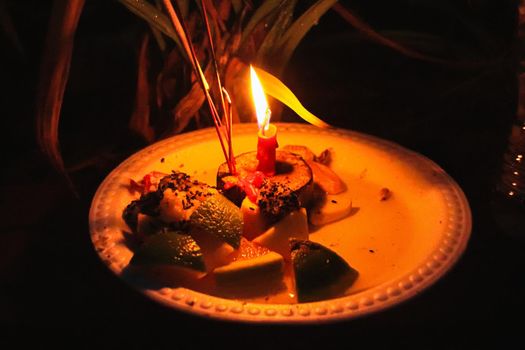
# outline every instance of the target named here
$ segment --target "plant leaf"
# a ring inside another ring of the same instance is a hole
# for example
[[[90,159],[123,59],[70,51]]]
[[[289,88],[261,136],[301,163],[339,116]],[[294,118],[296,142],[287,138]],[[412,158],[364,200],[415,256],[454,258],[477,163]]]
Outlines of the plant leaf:
[[[192,117],[194,117],[199,110],[203,104],[205,100],[205,96],[201,86],[199,82],[195,81],[192,86],[188,94],[183,97],[179,102],[173,111],[174,118],[175,124],[173,132],[175,135],[185,129]]]
[[[255,122],[255,116],[253,112],[253,102],[249,96],[247,87],[249,86],[249,72],[246,64],[236,57],[232,57],[228,62],[225,72],[225,87],[230,95],[233,97],[233,119],[234,123],[239,122]]]
[[[232,12],[232,5],[231,0],[221,0],[217,6],[217,11],[219,12],[221,20],[223,24],[229,19]],[[225,30],[227,30],[226,27]]]
[[[55,0],[53,4],[49,24],[45,47],[40,70],[38,93],[36,104],[36,126],[37,140],[41,149],[56,169],[65,174],[65,168],[59,147],[58,132],[60,115],[66,83],[68,79],[75,34],[79,19],[83,9],[84,0],[64,1]]]
[[[279,67],[285,67],[295,49],[306,34],[313,26],[317,24],[319,20],[338,0],[319,0],[301,15],[288,30],[283,36],[280,42],[277,46],[280,53],[276,60],[275,64]]]
[[[427,0],[419,0],[416,5],[431,16],[428,17],[438,20],[443,16],[452,27],[460,26],[464,28],[466,33],[470,34],[469,42],[473,47],[478,46],[478,50],[485,51],[485,53],[490,55],[499,54],[501,49],[497,39],[490,30],[486,30],[490,27],[478,24],[475,16],[465,16],[455,2]],[[486,5],[481,2],[469,2],[470,11],[474,14]]]
[[[148,23],[149,26],[158,45],[161,52],[165,52],[166,50],[166,43],[162,34],[157,28]],[[162,4],[161,4],[160,0],[156,0],[155,3],[156,8],[159,10],[162,8]]]
[[[361,33],[370,40],[382,45],[383,45],[404,55],[416,59],[437,63],[453,63],[433,56],[429,56],[421,51],[414,50],[413,47],[414,42],[410,42],[407,40],[403,40],[402,31],[396,36],[393,31],[389,36],[388,32],[384,31],[380,33],[375,30],[349,10],[338,3],[333,6],[334,11],[340,15],[345,20],[354,27]],[[434,46],[430,43],[436,41],[436,37],[429,34],[419,33],[422,37],[420,42],[428,48],[432,48]],[[409,43],[409,46],[404,45]],[[394,38],[397,40],[392,40]]]
[[[470,47],[456,43],[453,41],[433,34],[405,31],[384,30],[379,33],[386,39],[402,48],[411,48],[412,52],[419,53],[419,56],[415,55],[411,55],[405,51],[398,50],[402,53],[410,57],[443,63],[453,63],[459,59],[470,60],[480,57],[479,53]]]
[[[330,125],[314,115],[305,108],[289,88],[277,78],[269,73],[259,68],[254,67],[263,87],[265,93],[279,100],[290,108],[306,121],[316,126],[323,128],[330,128]]]
[[[213,32],[217,31],[216,27],[219,27],[222,31],[226,31],[226,29],[225,25],[223,21],[222,14],[220,13],[218,8],[217,8],[212,0],[202,0],[205,1],[205,5],[204,5],[207,11],[208,17],[213,25]],[[200,11],[203,11],[201,6],[198,7],[200,7]],[[200,4],[200,1],[196,3]]]
[[[259,6],[255,12],[251,17],[244,29],[242,33],[242,37],[241,42],[244,42],[250,35],[256,26],[263,20],[268,16],[272,14],[274,11],[284,0],[267,0]]]
[[[147,21],[151,26],[157,29],[172,39],[173,39],[179,49],[187,59],[188,58],[185,49],[180,40],[169,18],[154,6],[144,0],[118,0],[133,13]]]
[[[172,132],[175,134],[179,133],[186,128],[191,119],[195,117],[206,99],[206,96],[200,82],[195,75],[192,86],[189,92],[180,100],[172,111],[174,119],[174,127]],[[215,83],[212,65],[209,63],[207,67],[205,67],[203,74],[204,79],[212,85]]]
[[[241,12],[242,8],[243,0],[232,0],[232,5],[235,13],[237,14]]]
[[[189,13],[189,1],[187,0],[177,0],[177,3],[182,16],[184,18],[188,17]]]
[[[275,21],[259,47],[257,54],[256,63],[260,65],[262,62],[266,62],[265,67],[270,67],[274,66],[276,70],[275,74],[279,75],[282,71],[282,67],[272,65],[273,61],[272,57],[276,57],[280,55],[280,52],[275,52],[276,45],[280,40],[282,36],[289,27],[293,19],[293,12],[298,0],[284,0],[281,6],[279,6],[277,19]]]
[[[129,123],[130,129],[143,137],[146,141],[151,142],[154,140],[154,132],[150,125],[150,87],[148,79],[148,70],[149,66],[148,53],[149,36],[146,35],[142,41],[139,54],[138,65],[137,86],[136,90],[135,107]]]
[[[206,90],[210,88],[206,80],[197,56],[194,53],[193,47],[191,39],[186,35],[190,33],[185,29],[184,20],[179,17],[172,5],[171,0],[163,0],[164,6],[170,15],[170,19],[184,50],[188,59],[192,66],[194,71],[199,78],[202,84],[202,88]]]

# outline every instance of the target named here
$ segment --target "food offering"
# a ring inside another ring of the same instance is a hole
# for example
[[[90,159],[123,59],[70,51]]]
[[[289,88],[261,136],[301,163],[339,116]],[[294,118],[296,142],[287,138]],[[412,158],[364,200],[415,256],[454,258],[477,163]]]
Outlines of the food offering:
[[[128,228],[133,255],[126,269],[128,273],[143,275],[156,280],[159,285],[184,287],[225,298],[263,301],[271,299],[284,303],[309,302],[343,296],[359,277],[359,272],[347,261],[330,248],[310,239],[310,231],[352,215],[352,204],[347,185],[330,167],[332,152],[329,148],[317,155],[304,145],[287,145],[276,150],[273,171],[269,174],[259,170],[257,152],[246,152],[235,157],[235,174],[227,162],[218,166],[215,184],[204,183],[181,171],[174,171],[170,174],[155,172],[147,174],[141,179],[131,179],[129,189],[137,197],[125,207],[122,216]]]
[[[323,129],[305,124],[275,123],[278,135],[269,130],[263,137],[279,139],[273,158],[273,142],[264,143],[268,157],[259,157],[257,124],[238,124],[234,134],[235,157],[224,157],[213,128],[168,138],[132,155],[111,172],[100,185],[93,199],[89,216],[91,239],[101,261],[118,277],[148,298],[180,311],[217,319],[275,323],[314,323],[352,318],[382,310],[415,296],[443,276],[457,261],[467,244],[471,228],[471,215],[467,201],[461,189],[443,169],[427,158],[393,143],[369,135],[342,129]],[[274,164],[259,168],[260,159],[274,159]],[[235,166],[222,164],[235,159]]]

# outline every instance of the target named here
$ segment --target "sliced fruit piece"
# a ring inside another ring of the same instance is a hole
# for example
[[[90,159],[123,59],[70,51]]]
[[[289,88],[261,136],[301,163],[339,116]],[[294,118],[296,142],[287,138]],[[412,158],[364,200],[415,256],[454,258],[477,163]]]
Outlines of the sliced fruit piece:
[[[290,245],[293,269],[294,271],[296,292],[299,302],[307,302],[340,296],[343,293],[354,283],[358,276],[358,272],[354,269],[341,257],[338,254],[318,243],[306,240],[290,239]]]
[[[336,195],[326,194],[322,197],[324,198],[310,210],[308,219],[312,225],[319,226],[334,222],[342,219],[350,215],[352,211],[352,200],[349,191],[344,192]]]
[[[188,220],[192,214],[206,198],[217,193],[217,190],[212,188],[205,184],[197,181],[193,184],[188,176],[188,180],[184,180],[192,185],[185,184],[178,187],[167,187],[169,185],[176,186],[172,183],[167,183],[166,187],[163,191],[162,199],[159,204],[160,214],[160,218],[167,223],[180,223]]]
[[[280,254],[273,252],[268,252],[266,254],[248,259],[242,259],[234,261],[227,265],[216,268],[213,272],[218,284],[225,283],[242,283],[242,281],[247,281],[256,279],[281,278],[283,274],[284,260]]]
[[[229,264],[215,269],[214,273],[207,275],[212,279],[217,295],[227,298],[236,298],[245,299],[258,298],[284,292],[287,287],[285,282],[283,258],[276,253],[271,253],[270,250],[250,241],[243,237],[241,240],[240,246],[233,255],[233,261]]]
[[[191,232],[203,232],[217,237],[230,245],[234,248],[238,248],[242,234],[243,222],[242,214],[239,208],[222,195],[217,193],[209,197],[200,204],[190,217],[189,223]]]
[[[239,249],[236,250],[233,256],[232,261],[245,260],[251,259],[257,257],[270,253],[270,250],[267,248],[251,241],[243,237],[241,240]]]
[[[259,206],[254,203],[247,197],[242,201],[241,207],[241,211],[243,216],[243,236],[250,240],[258,236],[265,231],[268,225],[266,220],[262,214],[261,214]]]
[[[202,252],[207,272],[210,272],[217,267],[230,263],[236,254],[236,250],[229,244],[223,241],[215,235],[211,235],[205,232],[199,231],[194,231],[192,236],[200,247]]]
[[[300,145],[287,145],[282,148],[302,157],[311,168],[314,182],[324,190],[327,194],[337,194],[346,190],[346,185],[342,180],[328,165],[331,155],[330,149],[324,150],[318,158],[308,147]]]
[[[186,268],[202,272],[206,271],[203,255],[200,248],[194,239],[189,235],[174,231],[162,231],[147,238],[145,242],[137,249],[129,264],[136,266],[153,265],[169,265]]]
[[[309,236],[307,213],[305,208],[300,209],[292,212],[279,221],[262,234],[252,241],[266,247],[282,255],[286,260],[290,260],[290,239],[294,238],[303,240],[307,240]]]
[[[305,161],[314,161],[316,157],[314,153],[308,147],[301,145],[285,145],[282,149],[298,155],[302,157]]]
[[[346,185],[342,180],[332,169],[325,165],[321,163],[313,161],[306,161],[312,170],[314,182],[323,189],[326,193],[331,194],[338,194],[343,192],[347,189]]]
[[[171,191],[173,190],[169,189],[163,192],[163,197],[159,204],[160,213],[160,217],[164,222],[168,223],[177,222],[181,222],[189,219],[190,216],[200,202],[196,199],[190,200],[189,199],[187,204],[185,203],[186,199],[186,192]]]

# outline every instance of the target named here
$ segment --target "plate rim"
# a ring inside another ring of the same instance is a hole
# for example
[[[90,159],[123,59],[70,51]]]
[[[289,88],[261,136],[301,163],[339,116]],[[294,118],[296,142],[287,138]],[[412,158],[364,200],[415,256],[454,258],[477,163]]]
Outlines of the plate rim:
[[[104,264],[108,268],[129,286],[157,302],[182,312],[217,320],[250,323],[290,324],[329,323],[353,319],[377,312],[397,305],[426,290],[450,271],[463,254],[468,244],[472,229],[472,213],[466,196],[456,181],[437,164],[425,156],[391,141],[357,131],[339,128],[321,129],[308,124],[298,123],[275,123],[281,132],[308,131],[306,132],[348,138],[395,153],[397,158],[412,162],[422,162],[436,170],[450,191],[447,201],[449,213],[453,207],[462,214],[449,216],[448,231],[445,238],[440,237],[440,243],[421,264],[399,277],[355,294],[332,299],[313,302],[292,304],[266,304],[227,299],[209,295],[182,287],[176,288],[163,288],[159,290],[146,290],[137,288],[126,279],[119,275],[124,266],[117,256],[108,259],[106,252],[114,247],[111,242],[102,247],[99,241],[105,232],[104,224],[94,222],[100,212],[100,199],[105,192],[116,194],[111,188],[115,185],[113,177],[135,163],[141,156],[151,155],[172,144],[180,145],[192,140],[216,136],[214,128],[207,128],[188,132],[170,137],[152,144],[132,154],[111,171],[100,184],[92,199],[89,214],[90,239],[97,254]],[[256,123],[235,124],[234,135],[256,130]]]

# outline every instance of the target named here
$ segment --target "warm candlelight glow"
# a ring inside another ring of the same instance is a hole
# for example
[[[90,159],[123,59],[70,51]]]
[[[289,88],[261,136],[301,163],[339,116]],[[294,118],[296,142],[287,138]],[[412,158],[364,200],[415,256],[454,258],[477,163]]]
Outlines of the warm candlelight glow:
[[[270,123],[271,112],[268,105],[262,85],[253,67],[250,65],[251,84],[252,92],[258,124],[259,131],[257,135],[258,136],[257,153],[258,164],[257,169],[267,176],[273,176],[275,173],[276,153],[276,149],[278,146],[277,137],[276,139],[277,130],[276,126]]]
[[[263,133],[268,131],[271,113],[267,101],[262,85],[255,71],[250,64],[251,85],[251,89],[255,107],[258,124],[259,128]]]

